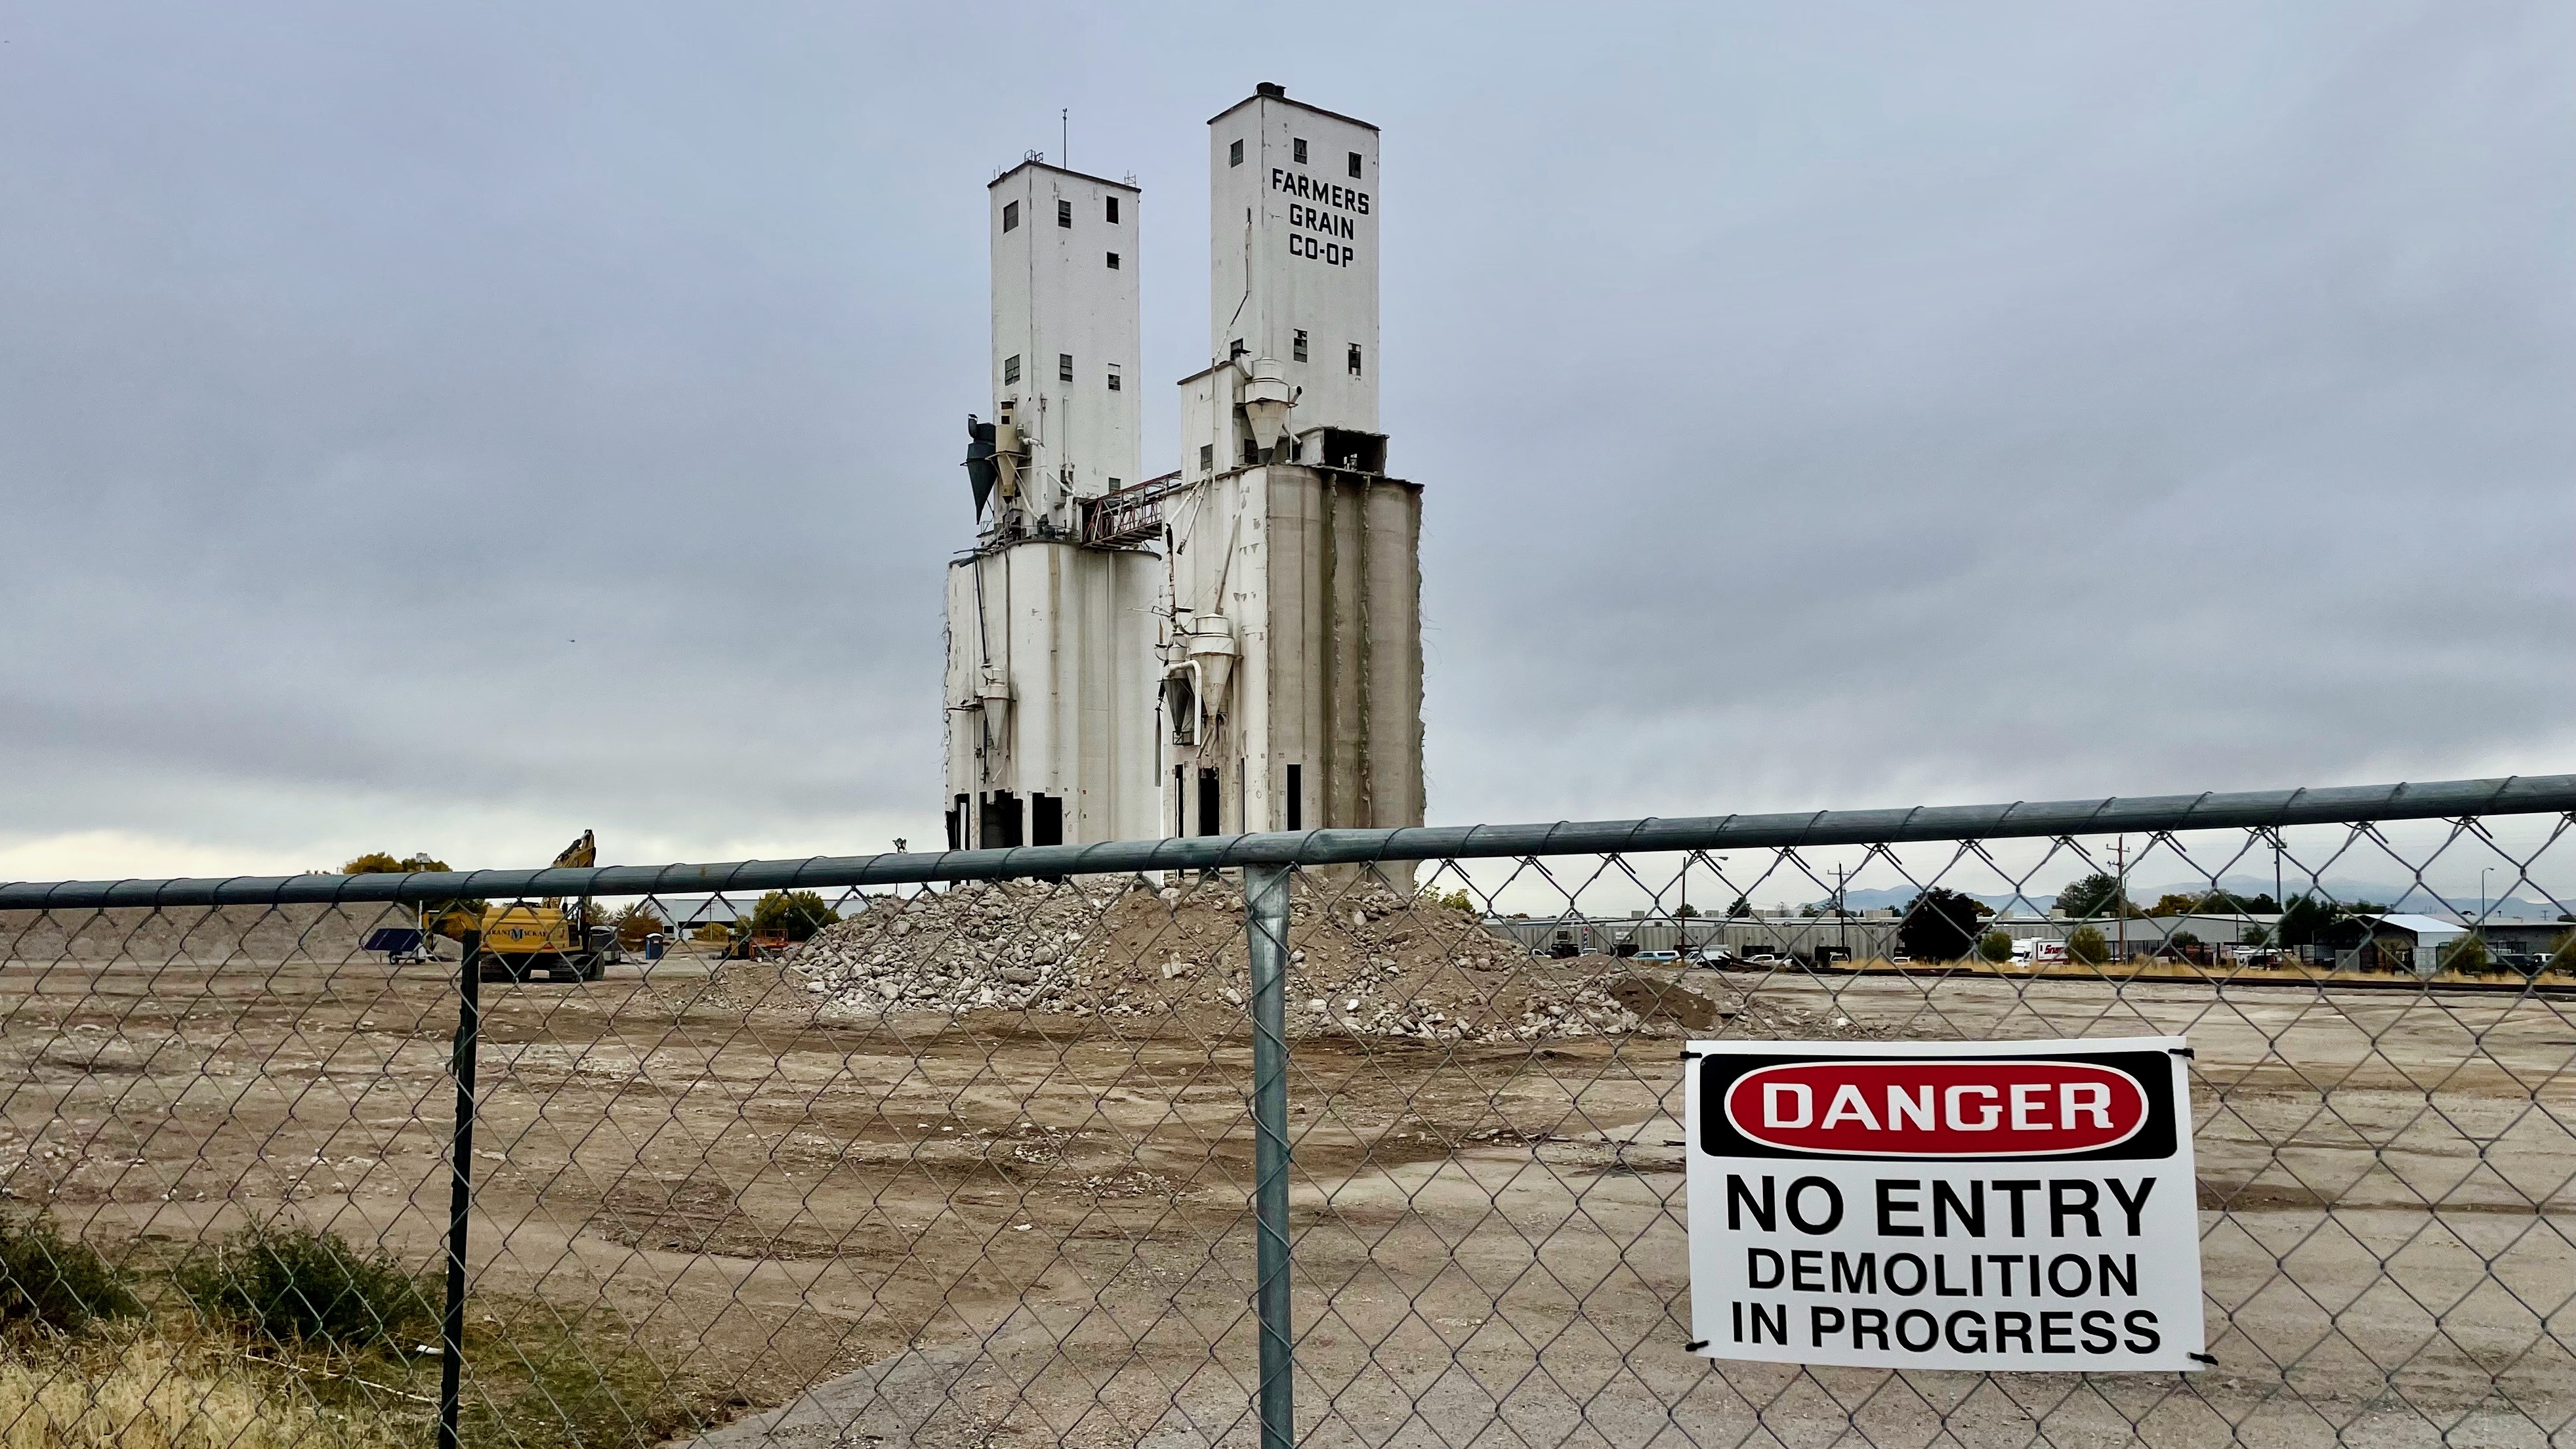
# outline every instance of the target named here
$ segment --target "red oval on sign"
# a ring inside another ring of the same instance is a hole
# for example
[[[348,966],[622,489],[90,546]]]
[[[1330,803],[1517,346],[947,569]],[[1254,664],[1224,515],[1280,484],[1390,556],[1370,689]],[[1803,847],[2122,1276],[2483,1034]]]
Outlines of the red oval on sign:
[[[2063,1155],[2113,1146],[2137,1134],[2146,1124],[2149,1103],[2139,1082],[2122,1071],[2082,1062],[1884,1060],[1798,1063],[1762,1067],[1737,1079],[1724,1095],[1725,1118],[1740,1136],[1787,1151],[1901,1157],[2015,1157]]]

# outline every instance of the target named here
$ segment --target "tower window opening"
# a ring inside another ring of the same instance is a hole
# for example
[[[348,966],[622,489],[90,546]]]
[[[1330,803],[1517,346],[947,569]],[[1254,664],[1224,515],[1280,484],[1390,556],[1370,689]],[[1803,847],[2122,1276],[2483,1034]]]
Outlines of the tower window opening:
[[[1002,224],[1003,231],[1008,232],[1016,229],[1019,224],[1020,205],[1016,200],[1007,203],[1003,209]]]
[[[1309,344],[1308,333],[1301,329],[1294,332],[1292,347],[1293,361],[1304,362],[1309,360]]]
[[[1348,176],[1355,179],[1361,178],[1363,174],[1363,158],[1361,153],[1351,151],[1348,155]]]
[[[1059,381],[1074,381],[1074,360],[1072,354],[1059,354]],[[1353,369],[1356,371],[1356,361]],[[1356,358],[1356,349],[1354,354]]]
[[[1115,196],[1105,197],[1105,219],[1108,224],[1118,224],[1120,220],[1120,199]]]
[[[980,801],[976,845],[985,848],[1017,847],[1024,844],[1024,804],[1011,791],[995,791]]]
[[[1070,229],[1073,225],[1072,204],[1069,199],[1060,199],[1057,204],[1057,220],[1060,228]]]
[[[1361,346],[1355,342],[1348,345],[1347,360],[1347,371],[1351,376],[1363,376],[1363,354]]]
[[[1220,770],[1203,768],[1198,772],[1197,835],[1212,836],[1221,834],[1221,783]]]
[[[1229,150],[1229,166],[1238,166],[1242,164],[1244,159],[1244,141],[1237,139],[1231,142]]]
[[[1122,380],[1119,368],[1113,364],[1107,369],[1107,391],[1117,392],[1122,390]]]
[[[1202,473],[1212,472],[1213,464],[1214,448],[1213,444],[1203,444],[1200,449],[1199,460],[1199,468]]]
[[[1302,766],[1297,763],[1288,763],[1285,768],[1285,813],[1284,828],[1293,831],[1303,829],[1302,794]]]
[[[1019,382],[1021,365],[1020,357],[1016,354],[1005,358],[1003,365],[1003,380],[1006,385]]]
[[[1115,270],[1120,269],[1121,265],[1120,254],[1114,251],[1106,253],[1106,265],[1108,269]]]
[[[1300,138],[1292,140],[1292,159],[1297,164],[1306,164],[1308,160],[1308,144],[1306,140]]]

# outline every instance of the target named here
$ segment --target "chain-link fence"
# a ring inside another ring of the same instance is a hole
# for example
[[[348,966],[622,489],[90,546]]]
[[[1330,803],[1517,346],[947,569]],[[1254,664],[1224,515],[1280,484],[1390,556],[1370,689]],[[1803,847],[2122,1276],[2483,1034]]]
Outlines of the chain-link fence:
[[[2365,790],[1542,827],[1352,832],[742,865],[1,886],[0,1443],[43,1444],[1063,1444],[1074,1445],[2545,1444],[2576,1434],[2570,1175],[2576,1173],[2568,830],[2576,776]],[[2211,1366],[2192,1375],[1926,1373],[1732,1362],[1691,1353],[1682,1169],[1684,1041],[2053,1038],[2188,1035]]]

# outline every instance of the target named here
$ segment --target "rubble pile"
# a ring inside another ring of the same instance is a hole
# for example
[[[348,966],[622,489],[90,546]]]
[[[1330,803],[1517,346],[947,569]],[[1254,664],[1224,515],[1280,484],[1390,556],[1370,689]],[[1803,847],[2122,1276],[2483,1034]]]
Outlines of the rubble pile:
[[[1211,1035],[1239,1028],[1249,989],[1240,892],[1221,879],[1161,887],[1134,880],[969,883],[947,891],[883,897],[791,951],[782,967],[832,1017],[876,1018],[890,1013],[999,1011],[1108,1019],[1157,1018],[1182,1021]],[[1532,957],[1519,943],[1487,929],[1473,912],[1368,882],[1339,889],[1302,879],[1292,903],[1288,1008],[1290,1034],[1474,1043],[1545,1041],[1595,1036],[1715,1034],[1812,1037],[1850,1034],[1799,1011],[1755,1001],[1711,974],[1652,971],[1598,956],[1564,963]]]

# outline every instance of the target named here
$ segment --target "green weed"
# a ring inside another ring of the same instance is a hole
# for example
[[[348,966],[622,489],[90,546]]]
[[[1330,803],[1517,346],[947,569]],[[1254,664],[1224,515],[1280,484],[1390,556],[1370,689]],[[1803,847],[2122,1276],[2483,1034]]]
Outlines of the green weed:
[[[89,1244],[64,1236],[50,1219],[40,1216],[13,1222],[0,1218],[0,1325],[11,1328],[38,1324],[64,1332],[80,1330],[94,1319],[134,1314],[141,1307],[119,1270]]]
[[[209,1254],[182,1263],[173,1276],[179,1288],[211,1320],[231,1324],[278,1343],[324,1345],[347,1351],[416,1342],[435,1336],[438,1313],[426,1283],[384,1254],[364,1255],[335,1233],[299,1228],[250,1227],[224,1240]]]

